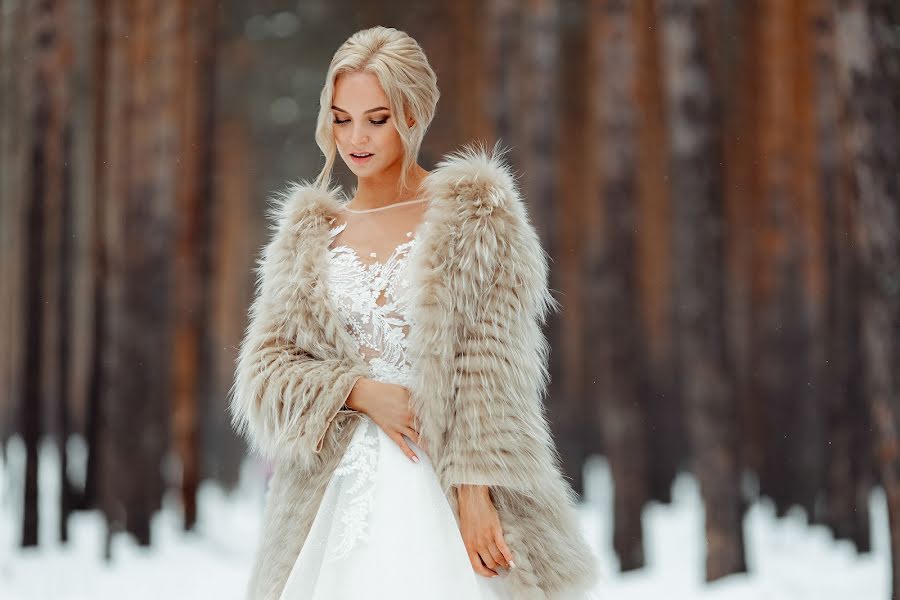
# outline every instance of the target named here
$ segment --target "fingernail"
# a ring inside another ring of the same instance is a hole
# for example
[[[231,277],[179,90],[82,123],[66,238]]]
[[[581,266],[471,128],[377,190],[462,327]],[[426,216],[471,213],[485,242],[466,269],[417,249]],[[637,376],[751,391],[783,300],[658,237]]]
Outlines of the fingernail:
[[[515,562],[512,560],[509,561],[510,567],[515,568]]]
[[[412,458],[413,462],[417,463],[419,462],[419,458],[417,456],[413,456]]]

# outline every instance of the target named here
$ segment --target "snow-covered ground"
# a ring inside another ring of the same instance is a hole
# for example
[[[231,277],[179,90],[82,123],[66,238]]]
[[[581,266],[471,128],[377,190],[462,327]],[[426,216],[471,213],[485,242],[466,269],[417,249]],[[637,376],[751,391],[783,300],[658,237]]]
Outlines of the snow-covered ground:
[[[8,445],[8,463],[0,462],[0,600],[160,599],[241,599],[257,537],[264,496],[261,470],[253,461],[246,461],[239,490],[227,496],[216,484],[204,483],[199,492],[199,520],[196,532],[187,535],[179,530],[180,512],[176,498],[170,496],[152,524],[153,548],[139,548],[128,535],[117,535],[112,542],[113,561],[102,561],[105,527],[99,513],[77,513],[71,520],[69,545],[57,543],[58,467],[53,445],[43,445],[39,477],[41,485],[40,548],[23,550],[18,548],[21,502],[21,475],[25,457],[22,445],[16,438]],[[710,584],[703,584],[703,510],[695,480],[685,473],[675,482],[672,505],[650,504],[643,513],[648,568],[620,575],[611,546],[611,482],[605,461],[597,457],[586,469],[586,501],[581,510],[582,524],[607,577],[597,590],[603,599],[614,600],[888,600],[889,596],[889,547],[886,505],[880,489],[871,496],[873,553],[859,556],[850,542],[836,542],[827,528],[807,525],[800,510],[778,520],[769,501],[755,503],[744,520],[749,574],[734,575]],[[74,477],[83,476],[82,445],[75,441],[70,448]]]

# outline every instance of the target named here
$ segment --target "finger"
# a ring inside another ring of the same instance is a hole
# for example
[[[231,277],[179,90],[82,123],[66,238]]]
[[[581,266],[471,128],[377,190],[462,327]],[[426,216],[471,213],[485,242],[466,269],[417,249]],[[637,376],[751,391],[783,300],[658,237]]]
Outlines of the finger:
[[[481,548],[478,552],[486,566],[491,569],[495,569],[499,566],[498,564],[491,554],[490,550],[487,548]]]
[[[406,427],[404,430],[404,434],[408,437],[418,445],[419,443],[419,433],[410,427]]]
[[[488,545],[488,549],[495,563],[500,566],[507,568],[509,567],[507,560],[494,542]]]
[[[477,553],[472,550],[468,550],[470,561],[475,571],[482,575],[489,577],[497,576],[496,572],[484,566],[481,559]]]
[[[515,564],[512,553],[505,542],[502,530],[498,530],[495,536],[495,541],[500,552],[501,552],[507,563],[510,567],[515,568]]]
[[[419,461],[418,457],[409,447],[401,434],[396,433],[390,436],[400,447],[403,452],[414,462],[418,463]]]

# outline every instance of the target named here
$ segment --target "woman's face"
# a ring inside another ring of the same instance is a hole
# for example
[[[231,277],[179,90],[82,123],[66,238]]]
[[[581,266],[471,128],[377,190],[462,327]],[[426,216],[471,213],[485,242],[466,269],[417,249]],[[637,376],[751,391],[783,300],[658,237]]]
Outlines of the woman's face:
[[[402,159],[403,151],[400,136],[392,121],[395,117],[389,108],[389,101],[375,76],[367,71],[341,74],[336,80],[332,110],[334,134],[339,154],[354,174],[360,177],[370,177],[390,168]],[[360,154],[369,154],[369,157],[355,157]]]

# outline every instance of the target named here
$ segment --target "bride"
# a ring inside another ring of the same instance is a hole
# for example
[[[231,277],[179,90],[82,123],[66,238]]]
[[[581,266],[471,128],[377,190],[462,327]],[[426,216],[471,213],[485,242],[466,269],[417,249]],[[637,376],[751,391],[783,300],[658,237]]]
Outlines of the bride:
[[[276,463],[267,499],[264,532],[250,584],[250,599],[335,600],[351,598],[513,600],[524,598],[587,598],[595,577],[594,559],[577,530],[573,493],[562,477],[540,402],[546,380],[546,344],[538,325],[555,302],[546,287],[546,259],[507,169],[495,158],[470,149],[447,158],[429,173],[415,159],[439,97],[435,76],[417,42],[397,29],[377,27],[353,34],[335,53],[323,92],[316,136],[327,162],[315,184],[294,183],[272,213],[277,229],[259,264],[259,286],[239,355],[230,401],[234,423],[258,452]],[[339,199],[329,186],[336,153],[359,179],[350,199]]]

